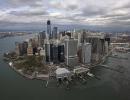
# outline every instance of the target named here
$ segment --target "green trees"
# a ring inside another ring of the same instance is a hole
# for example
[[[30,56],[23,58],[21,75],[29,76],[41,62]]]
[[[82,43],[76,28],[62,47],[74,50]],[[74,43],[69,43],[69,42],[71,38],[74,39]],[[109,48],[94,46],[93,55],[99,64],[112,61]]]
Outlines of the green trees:
[[[26,56],[26,58],[25,56],[23,60],[18,59],[17,64],[16,62],[15,67],[18,69],[22,69],[24,73],[31,74],[35,71],[47,73],[48,69],[43,63],[43,61],[42,63],[43,57],[41,56]]]

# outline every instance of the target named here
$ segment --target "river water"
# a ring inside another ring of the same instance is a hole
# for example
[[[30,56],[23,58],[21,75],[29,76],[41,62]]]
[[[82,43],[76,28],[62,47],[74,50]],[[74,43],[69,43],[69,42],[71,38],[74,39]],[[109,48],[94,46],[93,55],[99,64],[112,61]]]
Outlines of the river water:
[[[88,81],[86,85],[78,85],[74,86],[69,90],[67,90],[63,87],[56,87],[56,83],[54,82],[49,82],[48,88],[45,88],[45,85],[43,81],[37,80],[30,80],[23,77],[18,74],[9,67],[8,64],[3,61],[2,53],[14,50],[15,46],[15,41],[22,41],[27,39],[30,35],[28,36],[23,36],[9,37],[2,39],[0,39],[0,100],[130,100],[130,54],[122,54],[120,55],[129,59],[120,59],[109,57],[105,64],[109,66],[109,67],[117,70],[119,71],[115,71],[108,69],[100,67],[97,67],[93,69],[93,73],[102,80],[99,80],[92,78]]]

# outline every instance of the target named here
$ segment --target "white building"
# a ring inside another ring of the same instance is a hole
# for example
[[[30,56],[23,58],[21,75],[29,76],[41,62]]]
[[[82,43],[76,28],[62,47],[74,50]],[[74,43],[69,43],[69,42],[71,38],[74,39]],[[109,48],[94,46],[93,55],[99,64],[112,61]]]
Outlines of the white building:
[[[130,45],[129,43],[112,43],[110,44],[112,48],[119,47],[123,47],[128,48]]]
[[[89,69],[87,68],[82,67],[78,67],[74,69],[73,72],[73,73],[78,74],[85,73],[89,71]]]
[[[57,68],[56,73],[56,77],[57,79],[62,78],[60,79],[69,78],[71,76],[70,71],[65,68]]]
[[[45,56],[45,50],[41,49],[40,52],[40,56]]]

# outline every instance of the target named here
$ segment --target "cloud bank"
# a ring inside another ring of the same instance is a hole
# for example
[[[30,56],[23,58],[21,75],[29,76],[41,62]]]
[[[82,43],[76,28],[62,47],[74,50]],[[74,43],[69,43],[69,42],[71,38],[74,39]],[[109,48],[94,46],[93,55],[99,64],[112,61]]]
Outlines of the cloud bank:
[[[53,23],[63,25],[83,25],[90,26],[112,28],[117,30],[122,28],[123,30],[126,29],[126,32],[128,28],[129,30],[130,24],[130,0],[0,0],[0,29],[5,28],[5,29],[12,28],[14,23],[14,27],[18,25],[22,28],[26,26],[27,25],[31,27],[31,25],[37,27],[42,23],[44,23],[45,24],[47,19],[49,19],[53,21]]]

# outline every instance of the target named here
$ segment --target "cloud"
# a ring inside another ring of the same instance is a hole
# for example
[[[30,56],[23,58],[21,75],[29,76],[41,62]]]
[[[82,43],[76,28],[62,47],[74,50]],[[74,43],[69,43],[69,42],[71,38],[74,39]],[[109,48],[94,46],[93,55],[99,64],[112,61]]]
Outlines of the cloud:
[[[35,7],[43,5],[42,4],[42,0],[8,0],[8,4],[12,7],[19,7],[28,6]]]
[[[35,16],[44,15],[48,15],[48,12],[44,10],[41,8],[39,9],[32,9],[28,10],[16,11],[10,11],[9,14],[17,16]]]
[[[130,16],[130,1],[128,0],[81,0],[56,0],[1,0],[0,3],[0,21],[2,21],[1,26],[1,28],[4,22],[4,20],[6,24],[11,22],[12,23],[31,23],[29,24],[39,23],[43,22],[46,23],[46,20],[49,19],[53,21],[54,23],[59,24],[76,24],[85,25],[96,26],[100,26],[104,27],[104,26],[123,27],[127,27],[129,26]]]

